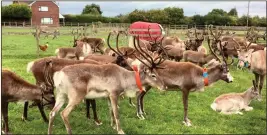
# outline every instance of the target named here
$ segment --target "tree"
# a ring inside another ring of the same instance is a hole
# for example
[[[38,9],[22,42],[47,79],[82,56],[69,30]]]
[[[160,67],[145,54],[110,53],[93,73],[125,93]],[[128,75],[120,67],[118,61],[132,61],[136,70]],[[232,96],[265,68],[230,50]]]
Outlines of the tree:
[[[205,21],[203,16],[199,15],[194,15],[192,18],[193,23],[197,25],[204,25]]]
[[[238,12],[237,12],[236,8],[232,8],[228,13],[229,16],[238,16]]]
[[[184,12],[182,8],[172,7],[167,7],[169,8],[164,8],[164,10],[167,14],[168,16],[168,20],[169,24],[177,24],[181,23],[181,22],[184,17]]]
[[[97,15],[101,15],[102,13],[102,12],[99,5],[92,3],[94,4],[88,5],[86,5],[83,10],[82,13],[83,14],[88,14]]]
[[[213,9],[212,11],[207,14],[208,15],[213,15],[211,14],[218,15],[224,16],[227,15],[227,12],[222,9]]]
[[[4,6],[2,8],[2,16],[3,20],[7,20],[5,19],[12,20],[27,20],[31,18],[32,14],[31,9],[25,4],[10,4],[12,5]]]

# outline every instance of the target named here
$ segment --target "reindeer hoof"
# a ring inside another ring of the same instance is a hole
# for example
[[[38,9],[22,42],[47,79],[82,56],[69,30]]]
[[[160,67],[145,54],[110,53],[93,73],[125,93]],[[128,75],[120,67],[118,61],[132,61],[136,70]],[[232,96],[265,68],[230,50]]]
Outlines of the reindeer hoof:
[[[118,130],[118,134],[125,134],[124,131],[120,130],[119,132]]]
[[[132,103],[128,104],[133,107],[136,107],[136,105]]]
[[[184,125],[189,127],[192,126],[191,122],[189,121],[183,121],[183,123]]]
[[[102,125],[102,122],[98,120],[97,121],[96,119],[95,124],[98,126]]]
[[[141,114],[137,113],[137,117],[141,120],[145,120],[145,116],[144,118],[143,114]]]
[[[27,119],[27,117],[26,119],[23,115],[21,118],[21,120],[25,122]]]

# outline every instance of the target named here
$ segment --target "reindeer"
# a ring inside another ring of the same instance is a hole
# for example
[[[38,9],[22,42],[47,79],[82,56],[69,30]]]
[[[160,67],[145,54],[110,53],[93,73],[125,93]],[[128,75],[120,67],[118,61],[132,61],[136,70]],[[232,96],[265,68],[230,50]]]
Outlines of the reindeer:
[[[183,55],[184,49],[171,45],[165,45],[164,48],[165,49],[167,54],[169,58],[174,59],[174,60],[179,62],[183,57]]]
[[[90,44],[91,47],[94,53],[96,52],[100,52],[102,54],[104,53],[104,49],[105,39],[103,38],[96,38],[88,37],[84,37],[78,40],[77,38],[75,39],[74,37],[74,43],[73,47],[76,47],[78,44],[77,40],[78,41],[80,41],[85,42],[89,44]]]
[[[201,35],[200,39],[198,36],[199,34],[198,35],[195,27],[194,34],[195,32],[194,36],[196,37],[193,38],[191,37],[189,33],[190,33],[188,29],[188,32],[186,34],[188,38],[187,41],[184,42],[184,43],[186,47],[186,51],[187,50],[197,51],[200,46],[201,46],[203,41],[204,41],[204,37],[203,34],[200,33]]]
[[[217,56],[211,48],[210,44],[208,44],[210,49],[212,53],[219,61],[206,69],[199,66],[191,63],[189,62],[177,62],[166,60],[162,63],[163,64],[158,65],[164,67],[164,69],[156,69],[158,75],[163,78],[162,79],[164,83],[167,87],[168,89],[165,91],[170,91],[180,89],[178,90],[182,91],[183,96],[184,114],[184,119],[183,123],[187,126],[191,126],[191,123],[188,117],[188,98],[189,92],[198,91],[202,91],[204,90],[204,86],[207,86],[218,81],[219,80],[223,80],[228,83],[232,82],[233,78],[230,73],[229,70],[228,66],[227,66],[225,57],[223,55],[223,61]],[[145,95],[150,89],[150,87],[146,87],[145,91],[143,91],[138,95],[137,102],[138,107],[137,108],[137,116],[140,118],[144,118],[143,113],[144,115],[143,104],[143,99]],[[142,51],[141,48],[140,51]],[[208,74],[208,76],[205,75]]]
[[[97,64],[102,64],[104,63],[97,62],[89,59],[85,60],[74,60],[64,59],[53,57],[46,57],[28,63],[27,68],[27,72],[32,72],[34,77],[36,81],[36,85],[39,86],[42,84],[44,85],[52,91],[54,90],[52,77],[55,72],[60,70],[64,67],[70,65],[78,64],[82,63]],[[90,102],[91,103],[93,108],[94,118],[96,124],[98,125],[102,124],[101,123],[97,117],[96,112],[94,108],[96,108],[96,105],[94,100],[88,100],[90,101],[86,101],[88,105],[87,104],[87,108]],[[25,102],[24,107],[24,112],[22,118],[23,120],[27,120],[27,114],[28,106],[28,102]],[[49,62],[53,63],[53,65],[51,69],[49,69],[48,73],[43,70],[43,68],[47,62]],[[48,120],[42,108],[39,108],[39,110],[42,115],[43,120],[46,122],[48,122]],[[87,112],[87,118],[91,119],[90,118],[90,116]],[[38,104],[37,102],[38,108],[41,104],[40,103]]]
[[[17,75],[13,72],[9,70],[4,69],[3,71],[2,69],[2,83],[1,106],[1,110],[4,122],[3,126],[4,130],[4,132],[8,134],[9,130],[8,119],[8,106],[9,102],[28,101],[34,101],[40,104],[38,106],[39,109],[44,107],[44,106],[55,102],[54,100],[53,91],[49,91],[44,85],[38,86],[32,84],[26,81]]]
[[[265,81],[266,71],[266,51],[264,50],[259,50],[254,52],[254,49],[248,49],[249,46],[246,47],[248,48],[243,51],[237,50],[238,54],[238,60],[239,58],[238,67],[241,68],[245,67],[249,68],[249,70],[253,72],[255,76],[256,84],[257,88],[259,88],[260,98],[261,100],[261,92],[263,85],[264,79]]]
[[[191,62],[195,64],[197,64],[202,67],[203,65],[207,63],[213,59],[217,58],[212,54],[207,55],[201,52],[191,51],[193,50],[188,50],[183,53],[183,58],[185,62]]]
[[[65,96],[69,99],[68,105],[61,113],[62,118],[66,127],[68,134],[71,134],[71,129],[68,118],[69,113],[73,110],[76,105],[80,103],[82,99],[87,98],[92,99],[105,97],[109,98],[110,109],[111,115],[112,120],[111,125],[116,124],[115,127],[118,133],[123,134],[124,133],[120,126],[117,104],[118,96],[123,92],[130,92],[134,90],[134,92],[143,85],[148,85],[152,86],[157,87],[162,90],[166,89],[164,84],[160,78],[155,70],[160,63],[156,63],[153,59],[150,61],[143,61],[140,59],[143,63],[139,66],[141,70],[133,69],[136,71],[130,71],[123,68],[117,65],[113,64],[98,65],[86,64],[80,64],[68,66],[55,73],[53,77],[54,82],[57,89],[56,102],[55,106],[51,112],[49,121],[48,134],[52,134],[52,125],[56,114],[65,102]],[[162,62],[163,62],[161,58],[157,58]]]
[[[135,58],[136,60],[136,56],[135,55],[139,56],[141,55],[137,52],[136,52],[134,48],[129,47],[125,46],[127,47],[120,47],[116,49],[122,54],[125,54],[125,56],[134,60]],[[104,52],[105,55],[114,56],[112,57],[117,57],[117,54],[109,48],[106,48]]]
[[[220,113],[225,114],[238,114],[243,115],[243,113],[239,111],[243,109],[246,111],[250,111],[254,108],[249,106],[251,100],[256,99],[260,100],[259,99],[259,92],[256,85],[255,80],[253,80],[253,86],[246,90],[245,92],[241,93],[232,93],[220,95],[221,96],[217,97],[211,105],[211,108],[215,111],[220,111]]]
[[[76,41],[77,45],[75,48],[60,48],[56,49],[55,54],[56,54],[58,58],[63,58],[74,59],[83,60],[84,58],[85,57],[92,53],[92,49],[90,45],[88,43],[80,41]]]

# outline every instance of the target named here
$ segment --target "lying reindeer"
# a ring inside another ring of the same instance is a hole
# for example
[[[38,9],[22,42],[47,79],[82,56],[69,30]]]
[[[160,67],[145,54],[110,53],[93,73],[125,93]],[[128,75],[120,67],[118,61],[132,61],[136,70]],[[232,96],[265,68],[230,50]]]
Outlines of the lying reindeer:
[[[249,106],[251,100],[256,99],[260,100],[259,99],[259,92],[256,85],[255,81],[253,79],[253,86],[242,93],[232,93],[220,95],[221,96],[217,97],[211,105],[211,108],[215,111],[219,111],[223,114],[238,114],[242,115],[244,113],[240,112],[243,108],[246,111],[250,111],[254,108]]]
[[[7,70],[3,69],[5,70],[2,70],[2,87],[1,102],[2,100],[1,107],[1,111],[3,118],[4,122],[3,127],[5,134],[8,134],[9,130],[8,117],[8,106],[9,102],[28,101],[34,101],[39,103],[40,105],[38,106],[39,110],[41,107],[42,109],[45,104],[49,104],[55,102],[54,99],[53,91],[51,91],[44,86],[46,85],[39,85],[41,86],[34,85],[26,81],[14,73],[14,72]]]

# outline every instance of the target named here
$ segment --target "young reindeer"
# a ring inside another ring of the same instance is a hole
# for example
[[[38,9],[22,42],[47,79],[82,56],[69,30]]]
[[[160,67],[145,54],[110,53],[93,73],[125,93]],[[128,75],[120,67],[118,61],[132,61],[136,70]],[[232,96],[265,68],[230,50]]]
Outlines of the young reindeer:
[[[68,118],[69,113],[73,110],[75,106],[81,102],[85,98],[93,99],[98,98],[108,97],[111,108],[110,107],[112,121],[111,124],[116,124],[115,128],[120,134],[124,134],[124,133],[120,126],[117,104],[118,100],[118,97],[122,92],[132,90],[136,91],[138,87],[136,84],[136,79],[141,81],[141,85],[149,85],[157,87],[160,89],[166,89],[164,84],[157,74],[155,70],[158,66],[152,61],[147,61],[151,64],[147,64],[145,61],[141,66],[140,71],[130,71],[123,68],[117,65],[113,64],[98,65],[86,64],[79,64],[65,67],[61,70],[55,73],[53,79],[57,90],[55,107],[53,109],[50,114],[48,134],[52,134],[52,125],[55,117],[55,113],[57,113],[63,105],[65,103],[65,99],[68,98],[68,105],[61,113],[62,118],[66,127],[68,134],[71,134],[71,129]],[[109,41],[110,34],[108,38]]]
[[[2,70],[2,83],[1,106],[1,110],[4,121],[3,128],[5,133],[8,134],[9,130],[8,121],[8,106],[9,102],[28,101],[34,101],[40,103],[40,104],[39,108],[43,108],[43,106],[47,104],[54,103],[55,101],[54,97],[53,92],[48,89],[43,85],[38,86],[31,84],[20,77],[13,72],[8,70],[3,69],[5,70]]]
[[[242,93],[232,93],[220,95],[221,96],[217,97],[211,105],[211,108],[215,111],[220,111],[220,113],[225,114],[238,114],[242,115],[243,113],[239,111],[243,109],[246,111],[250,111],[254,108],[249,106],[251,100],[256,99],[260,100],[259,99],[259,92],[256,85],[255,80],[253,80],[253,86]]]
[[[188,97],[190,92],[197,91],[203,91],[205,86],[207,86],[218,81],[218,80],[222,80],[228,83],[232,82],[233,78],[230,73],[228,67],[226,63],[225,57],[223,57],[223,61],[219,59],[219,58],[210,47],[210,43],[208,42],[209,47],[212,53],[219,61],[218,63],[212,64],[212,66],[206,69],[199,66],[191,63],[189,62],[176,62],[167,60],[163,62],[163,63],[159,65],[165,67],[164,69],[156,69],[156,70],[158,74],[162,79],[167,88],[168,88],[167,91],[179,90],[182,91],[183,97],[182,95],[184,110],[184,119],[183,123],[187,126],[191,126],[191,122],[188,117]],[[145,91],[141,92],[142,93],[138,95],[137,102],[138,107],[137,110],[137,114],[140,118],[144,118],[143,101],[144,96],[148,91],[151,88],[147,87]],[[139,50],[143,52],[141,49]],[[208,74],[207,76],[205,75]]]

